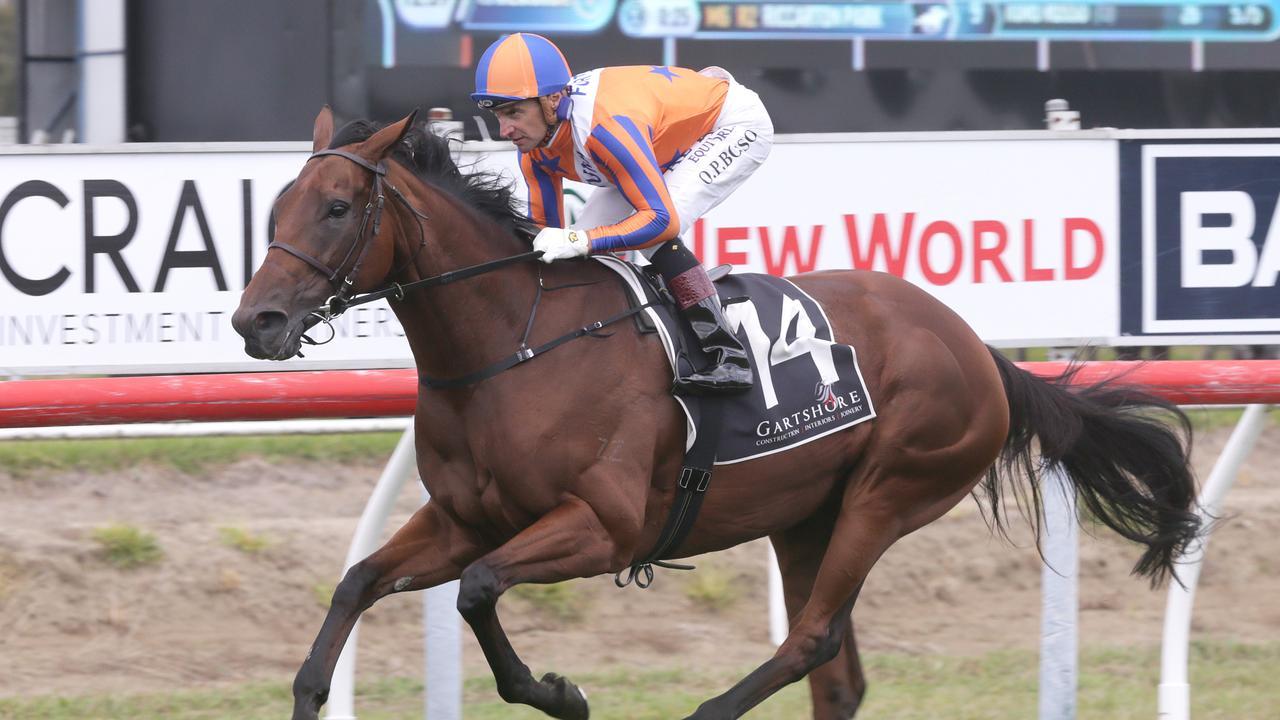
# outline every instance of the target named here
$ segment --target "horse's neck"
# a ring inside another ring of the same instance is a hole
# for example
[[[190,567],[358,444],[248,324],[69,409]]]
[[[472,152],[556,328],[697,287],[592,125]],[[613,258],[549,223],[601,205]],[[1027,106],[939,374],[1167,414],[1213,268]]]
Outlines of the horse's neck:
[[[410,292],[403,301],[392,304],[413,352],[420,374],[437,378],[457,377],[481,368],[516,351],[527,322],[537,290],[537,270],[534,262],[520,263],[463,280]],[[459,206],[458,201],[436,194],[429,202],[425,245],[399,280],[410,281],[507,257],[527,251],[520,242],[494,223],[479,218]],[[417,248],[420,240],[412,216],[402,209],[398,216],[406,247]]]

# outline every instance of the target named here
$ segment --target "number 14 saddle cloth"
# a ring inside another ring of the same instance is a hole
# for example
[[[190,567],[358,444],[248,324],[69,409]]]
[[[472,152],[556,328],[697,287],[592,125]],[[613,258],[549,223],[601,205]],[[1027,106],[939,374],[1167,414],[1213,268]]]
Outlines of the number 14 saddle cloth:
[[[764,274],[734,273],[715,282],[726,317],[751,360],[756,382],[748,392],[721,398],[724,403],[715,465],[735,463],[785,451],[876,417],[858,365],[855,348],[837,341],[823,308],[804,291],[786,279]],[[673,373],[685,374],[707,363],[695,341],[675,339],[687,330],[669,304],[656,304],[645,311],[662,341]],[[659,302],[654,289],[636,266],[608,255],[593,256],[619,275],[637,303]],[[697,440],[701,407],[700,400],[675,396],[687,418],[687,449]]]

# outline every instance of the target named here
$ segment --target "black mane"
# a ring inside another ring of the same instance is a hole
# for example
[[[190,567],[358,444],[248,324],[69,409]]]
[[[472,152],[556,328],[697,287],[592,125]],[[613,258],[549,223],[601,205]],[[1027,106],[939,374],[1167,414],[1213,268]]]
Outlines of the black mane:
[[[537,229],[517,204],[510,184],[498,173],[473,169],[464,173],[455,163],[452,157],[450,141],[416,125],[408,130],[404,138],[391,152],[391,157],[411,171],[425,182],[450,193],[478,212],[491,219],[516,236],[530,242]],[[329,148],[334,149],[366,140],[384,126],[367,120],[355,120],[348,123],[333,136]]]

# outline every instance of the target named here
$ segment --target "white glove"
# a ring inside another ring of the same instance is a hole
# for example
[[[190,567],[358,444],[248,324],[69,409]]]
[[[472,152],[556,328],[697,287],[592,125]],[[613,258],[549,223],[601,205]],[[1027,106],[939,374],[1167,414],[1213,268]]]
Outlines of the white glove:
[[[544,253],[540,259],[547,264],[556,260],[583,257],[590,253],[590,244],[587,232],[583,230],[546,227],[541,230],[535,238],[533,244],[533,250],[540,251]]]

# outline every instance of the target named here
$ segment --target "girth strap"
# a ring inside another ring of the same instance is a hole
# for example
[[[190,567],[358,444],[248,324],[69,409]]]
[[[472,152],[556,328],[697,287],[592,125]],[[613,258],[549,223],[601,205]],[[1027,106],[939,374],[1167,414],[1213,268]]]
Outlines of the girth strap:
[[[654,578],[653,566],[684,570],[695,569],[692,565],[668,562],[663,559],[674,555],[692,529],[710,483],[717,451],[724,405],[723,398],[705,397],[696,399],[701,405],[701,417],[695,442],[686,453],[676,488],[676,496],[666,522],[654,547],[644,559],[629,567],[623,580],[623,571],[614,576],[617,587],[625,587],[633,582],[641,589],[649,588]]]

